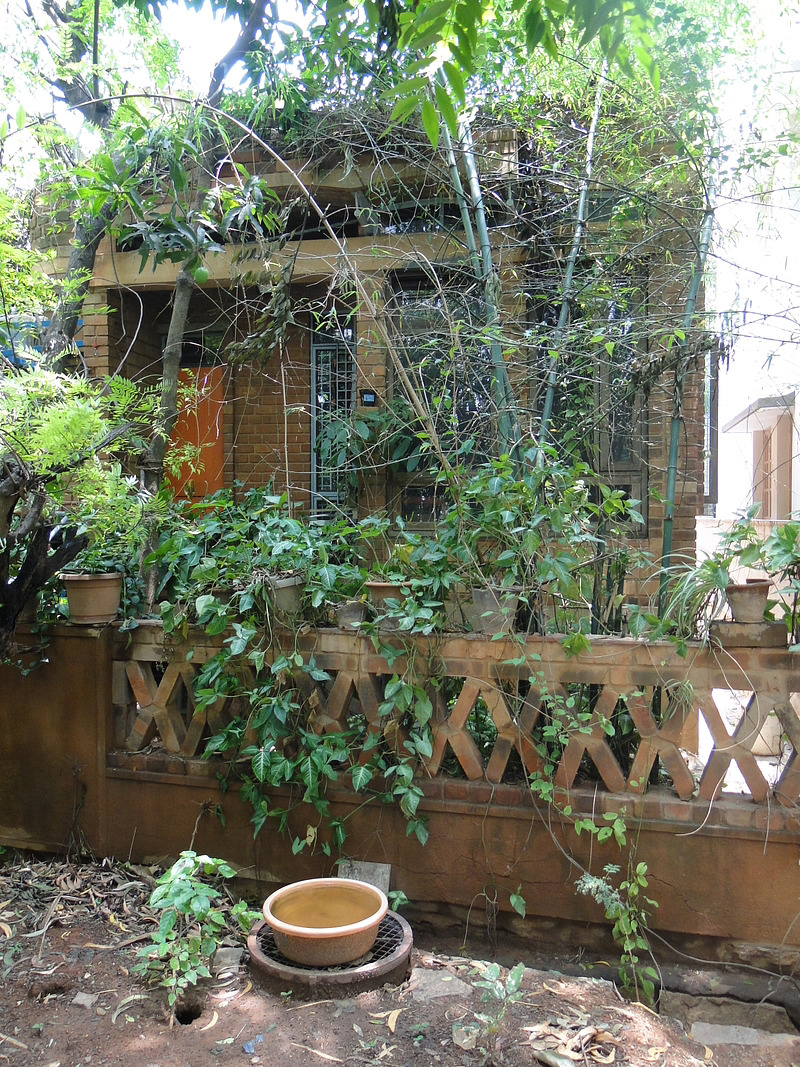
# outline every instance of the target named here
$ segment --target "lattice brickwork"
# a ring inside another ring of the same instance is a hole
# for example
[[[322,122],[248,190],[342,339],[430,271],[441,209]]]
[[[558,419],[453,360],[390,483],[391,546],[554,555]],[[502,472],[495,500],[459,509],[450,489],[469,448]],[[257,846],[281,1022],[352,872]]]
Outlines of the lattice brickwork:
[[[568,659],[557,639],[493,640],[477,635],[409,639],[408,650],[391,668],[368,639],[334,630],[318,630],[297,638],[286,635],[287,647],[300,649],[331,677],[321,684],[299,671],[291,683],[299,691],[311,728],[319,733],[345,731],[359,715],[364,725],[354,762],[370,760],[376,741],[402,754],[408,726],[401,716],[381,713],[386,680],[414,664],[415,676],[433,698],[432,754],[418,774],[431,777],[442,774],[446,759],[454,757],[467,780],[501,783],[515,751],[528,774],[542,771],[542,725],[561,726],[565,740],[557,754],[556,785],[570,790],[591,764],[608,792],[643,794],[657,760],[682,801],[694,797],[709,802],[718,797],[731,764],[735,762],[754,802],[777,800],[794,806],[800,797],[800,722],[796,708],[800,686],[794,654],[782,649],[737,649],[735,656],[722,650],[692,648],[683,660],[670,644],[647,644],[630,639],[596,638],[591,653]],[[140,752],[159,738],[168,753],[188,758],[202,754],[207,738],[225,727],[237,710],[229,698],[197,711],[191,685],[200,667],[219,647],[202,643],[165,650],[159,626],[143,625],[135,634],[132,645],[116,652],[118,716],[127,717],[127,750]],[[782,761],[771,784],[752,749],[769,716],[776,715],[785,738]],[[633,724],[633,745],[623,766],[606,727],[622,702]],[[496,733],[489,755],[482,755],[468,724],[478,706],[493,722]],[[743,709],[730,730],[720,707],[725,691],[745,694]],[[576,730],[567,704],[580,687],[592,698],[582,706],[592,708]],[[712,742],[698,777],[689,767],[690,758],[697,769],[697,727],[702,721]]]

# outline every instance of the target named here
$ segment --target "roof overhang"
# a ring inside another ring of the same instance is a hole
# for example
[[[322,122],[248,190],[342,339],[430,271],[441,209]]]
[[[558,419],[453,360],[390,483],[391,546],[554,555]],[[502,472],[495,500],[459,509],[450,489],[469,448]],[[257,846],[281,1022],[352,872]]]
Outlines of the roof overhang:
[[[758,398],[745,409],[730,420],[722,428],[723,433],[735,430],[746,433],[773,428],[782,416],[786,414],[793,416],[795,408],[795,393],[793,392],[780,396]]]

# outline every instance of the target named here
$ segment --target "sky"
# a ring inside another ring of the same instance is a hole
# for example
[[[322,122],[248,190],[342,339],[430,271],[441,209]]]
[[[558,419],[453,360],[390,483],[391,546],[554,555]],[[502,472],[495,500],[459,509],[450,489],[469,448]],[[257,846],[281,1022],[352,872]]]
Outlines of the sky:
[[[163,9],[162,24],[168,34],[180,42],[184,59],[183,69],[190,82],[193,91],[201,95],[207,90],[213,68],[218,60],[230,49],[237,37],[239,26],[236,20],[225,20],[219,15],[214,15],[208,2],[197,12],[184,8],[181,4],[173,3]]]

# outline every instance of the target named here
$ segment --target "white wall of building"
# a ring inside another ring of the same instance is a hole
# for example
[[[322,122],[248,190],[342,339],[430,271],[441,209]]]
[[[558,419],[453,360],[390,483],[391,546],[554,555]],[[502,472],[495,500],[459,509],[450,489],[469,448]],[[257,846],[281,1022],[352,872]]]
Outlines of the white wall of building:
[[[765,21],[764,63],[770,70],[764,86],[743,81],[726,96],[723,112],[723,138],[776,149],[783,143],[787,155],[778,155],[773,173],[755,172],[736,184],[722,181],[717,214],[717,245],[710,296],[721,320],[732,322],[737,334],[730,368],[720,371],[719,420],[720,428],[759,397],[778,396],[800,389],[800,148],[787,142],[787,134],[797,133],[800,98],[800,17],[796,14],[778,16],[771,3],[759,4],[759,14]],[[719,517],[731,516],[752,502],[753,469],[751,435],[742,427],[719,436]],[[795,431],[793,484],[794,508],[800,509],[800,451]],[[769,194],[761,196],[759,187],[766,185]]]

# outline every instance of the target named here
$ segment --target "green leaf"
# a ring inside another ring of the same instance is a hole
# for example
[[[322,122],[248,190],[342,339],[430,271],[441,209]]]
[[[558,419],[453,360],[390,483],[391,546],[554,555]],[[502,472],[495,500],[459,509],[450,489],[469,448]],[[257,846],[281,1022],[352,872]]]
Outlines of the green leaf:
[[[271,762],[270,757],[270,752],[265,748],[260,748],[252,758],[251,765],[254,773],[259,782],[263,783],[267,778]]]
[[[394,90],[398,98],[403,98],[417,95],[422,91],[426,91],[430,83],[426,75],[417,75],[401,81]]]
[[[352,783],[355,791],[359,792],[367,786],[373,777],[373,772],[368,766],[360,765],[356,765],[352,771]]]
[[[512,907],[522,918],[526,918],[526,903],[525,899],[521,894],[521,885],[517,888],[516,892],[511,894],[510,901]]]
[[[407,837],[412,831],[422,846],[426,845],[429,837],[429,831],[426,819],[418,819],[409,822],[407,830]]]
[[[422,106],[422,118],[424,127],[429,140],[434,150],[438,148],[440,127],[440,122],[439,115],[433,103],[430,99],[426,99]]]
[[[420,102],[421,95],[413,95],[404,96],[397,99],[393,107],[390,117],[390,123],[401,123],[413,113],[417,108]]]
[[[435,89],[436,102],[447,125],[452,134],[456,135],[458,130],[458,120],[455,108],[451,99],[445,87],[437,82]]]
[[[519,991],[524,974],[525,968],[524,963],[520,962],[513,967],[509,973],[506,981],[505,992],[505,996],[513,996]]]
[[[463,75],[459,67],[450,62],[443,63],[443,70],[451,89],[453,97],[459,104],[463,106],[465,99],[465,83]]]

